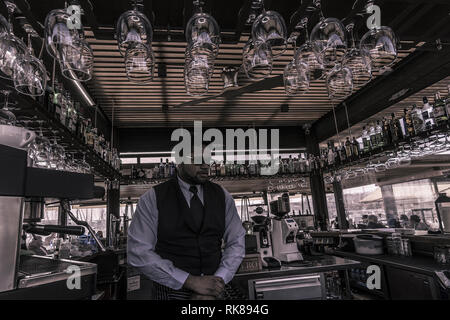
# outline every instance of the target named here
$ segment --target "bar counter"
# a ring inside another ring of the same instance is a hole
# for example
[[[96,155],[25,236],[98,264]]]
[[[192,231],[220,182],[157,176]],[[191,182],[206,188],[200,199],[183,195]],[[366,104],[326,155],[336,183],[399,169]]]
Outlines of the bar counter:
[[[360,266],[360,262],[347,258],[330,255],[323,255],[319,256],[304,256],[304,260],[299,262],[283,263],[279,268],[264,268],[260,271],[243,273],[237,273],[233,279],[232,282],[233,287],[238,289],[245,299],[251,299],[249,292],[252,290],[252,280],[259,279],[270,279],[288,277],[293,277],[302,275],[319,274],[332,271],[342,271],[344,276],[347,288],[349,288],[347,270],[353,268]]]

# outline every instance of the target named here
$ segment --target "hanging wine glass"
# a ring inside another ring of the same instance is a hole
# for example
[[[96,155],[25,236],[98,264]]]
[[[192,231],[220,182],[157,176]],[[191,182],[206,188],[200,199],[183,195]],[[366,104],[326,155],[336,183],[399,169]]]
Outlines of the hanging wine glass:
[[[301,95],[309,91],[309,79],[307,73],[308,68],[306,64],[302,62],[298,66],[293,59],[291,62],[287,64],[284,70],[283,77],[286,94],[289,96]]]
[[[79,38],[81,39],[76,40],[70,45],[63,45],[59,46],[60,65],[63,76],[70,80],[83,81],[87,81],[92,78],[93,68],[93,52],[90,46],[84,38]]]
[[[366,84],[370,81],[372,76],[371,69],[371,65],[370,58],[367,53],[357,48],[356,49],[353,28],[354,30],[354,24],[352,23],[347,26],[351,39],[352,47],[345,53],[343,64],[351,70],[353,78],[353,84],[355,88],[360,88]]]
[[[124,12],[119,18],[116,28],[116,33],[119,49],[121,53],[125,58],[125,64],[128,79],[135,83],[147,83],[153,79],[154,67],[154,54],[151,46],[152,42],[153,32],[151,24],[147,17],[135,8],[135,9]]]
[[[313,0],[314,4],[319,11],[320,17],[320,21],[313,29],[311,33],[311,42],[312,42],[314,51],[319,61],[320,61],[326,66],[333,66],[334,64],[342,62],[344,56],[347,48],[347,44],[345,27],[339,19],[333,18],[325,18],[321,9],[321,0]]]
[[[130,81],[136,83],[140,84],[144,84],[152,81],[154,73],[154,58],[153,51],[149,50],[143,45],[141,43],[137,43],[131,46],[126,50],[125,59],[125,66],[127,77]]]
[[[5,100],[2,109],[0,109],[0,124],[3,124],[15,126],[17,121],[15,114],[9,109],[10,104],[11,105],[12,105],[16,104],[14,103],[9,102],[9,96],[11,92],[10,90],[1,90],[2,94],[5,96]]]
[[[306,64],[309,81],[320,79],[323,75],[324,68],[321,61],[319,61],[314,51],[311,43],[309,39],[309,36],[307,28],[308,18],[303,18],[301,22],[301,27],[305,32],[305,43],[296,50],[294,54],[294,60],[296,65],[301,65],[302,63]]]
[[[398,41],[393,31],[390,27],[384,26],[380,26],[382,27],[377,27],[370,30],[361,38],[360,45],[360,50],[367,54],[371,60],[373,70],[379,70],[388,67],[393,64],[397,57],[397,45]]]
[[[205,55],[214,60],[219,51],[219,46],[221,41],[219,25],[213,17],[207,13],[199,12],[191,17],[187,24],[185,32],[189,53],[192,57],[198,55]]]
[[[9,22],[5,25],[5,20],[0,23],[5,27],[7,27],[7,31],[0,34],[0,77],[6,79],[11,80],[14,74],[14,71],[17,66],[17,63],[23,56],[27,55],[28,50],[26,46],[21,39],[17,38],[13,33],[13,29],[11,21],[13,14],[16,8],[15,4],[10,2],[6,2],[8,10],[8,18]]]
[[[228,66],[223,68],[221,76],[224,83],[224,90],[229,88],[238,87],[238,73],[240,68],[238,67],[232,66]]]
[[[72,45],[81,38],[82,29],[68,27],[71,19],[69,14],[66,10],[62,9],[56,9],[49,12],[46,17],[45,22],[45,43],[47,51],[51,56],[59,61],[61,60],[61,53],[60,46],[70,46]]]
[[[347,67],[343,66],[340,64],[336,64],[334,68],[330,72],[327,77],[326,83],[327,85],[328,95],[331,100],[336,101],[342,100],[346,98],[351,95],[353,88],[353,82],[351,70]]]
[[[4,16],[0,14],[0,35],[4,34],[9,32],[10,28],[10,26],[8,22]]]
[[[251,35],[252,33],[252,39],[254,43],[265,42],[269,44],[272,51],[273,57],[277,57],[284,53],[287,47],[287,30],[285,22],[282,16],[278,13],[274,11],[264,11],[257,17],[253,23],[252,28]]]
[[[273,58],[272,51],[268,43],[264,42],[255,43],[250,39],[246,44],[243,49],[243,68],[248,78],[252,80],[257,80],[262,79],[267,77],[271,74],[272,70],[273,62]]]
[[[199,55],[191,59],[187,58],[185,61],[184,77],[185,83],[185,87],[188,94],[194,96],[200,96],[207,93],[209,86],[209,81],[211,74],[211,68],[208,61],[207,57],[203,55]],[[186,53],[187,57],[190,55]]]
[[[33,50],[31,44],[31,37],[32,35],[30,30],[28,30],[28,54],[22,57],[14,71],[13,77],[15,89],[20,93],[30,96],[42,96],[45,92],[47,81],[47,72],[42,62],[37,58],[33,54]]]

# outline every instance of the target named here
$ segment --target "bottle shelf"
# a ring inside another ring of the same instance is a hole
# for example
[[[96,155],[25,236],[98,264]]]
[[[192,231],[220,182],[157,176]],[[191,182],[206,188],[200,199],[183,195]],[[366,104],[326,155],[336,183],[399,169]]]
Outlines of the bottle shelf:
[[[294,173],[290,174],[281,174],[262,176],[210,176],[209,180],[213,182],[230,181],[254,181],[258,180],[273,181],[279,180],[300,179],[302,178],[305,179],[310,177],[310,173]],[[130,179],[126,177],[123,177],[122,182],[123,185],[144,184],[153,185],[162,183],[172,178],[167,178],[135,179]]]
[[[351,167],[362,166],[366,165],[368,161],[376,159],[380,159],[388,152],[395,151],[401,146],[410,144],[421,139],[425,139],[434,135],[439,134],[447,134],[450,130],[449,124],[442,124],[444,125],[437,126],[430,130],[417,133],[413,135],[403,139],[391,143],[387,145],[375,148],[369,151],[364,153],[356,159],[349,161],[345,161],[337,165],[328,166],[328,165],[323,168],[323,173],[328,173],[342,169]]]
[[[90,199],[94,197],[94,175],[37,168],[27,167],[27,151],[0,145],[0,174],[2,178],[0,181],[0,196],[17,196],[68,199]]]
[[[18,94],[12,90],[10,99],[17,101],[18,109],[13,111],[19,121],[26,120],[30,121],[30,129],[34,129],[37,135],[40,128],[39,121],[44,121],[42,128],[42,134],[52,141],[56,137],[58,144],[62,145],[67,153],[72,153],[77,160],[85,157],[85,161],[90,165],[93,174],[104,179],[121,179],[121,173],[113,167],[107,162],[90,146],[86,144],[59,121],[39,102],[30,97],[25,96]],[[8,89],[8,87],[2,82],[0,82],[0,89]]]

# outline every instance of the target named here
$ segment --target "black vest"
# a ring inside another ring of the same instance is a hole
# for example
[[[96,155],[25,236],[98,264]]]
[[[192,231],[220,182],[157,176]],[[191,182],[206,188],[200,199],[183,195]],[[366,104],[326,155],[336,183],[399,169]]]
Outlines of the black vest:
[[[204,205],[205,211],[201,230],[196,230],[193,216],[178,183],[179,179],[175,178],[154,187],[157,202],[158,214],[157,244],[155,250],[162,258],[172,261],[174,266],[193,275],[212,275],[219,268],[221,257],[221,244],[225,229],[225,195],[223,189],[218,185],[208,181],[203,186]]]

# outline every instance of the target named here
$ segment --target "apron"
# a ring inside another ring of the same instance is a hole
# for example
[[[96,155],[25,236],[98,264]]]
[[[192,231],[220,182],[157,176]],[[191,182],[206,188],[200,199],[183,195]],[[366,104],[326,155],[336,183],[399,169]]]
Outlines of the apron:
[[[193,292],[189,290],[183,288],[179,290],[175,290],[165,286],[153,281],[152,289],[151,300],[190,300]]]

